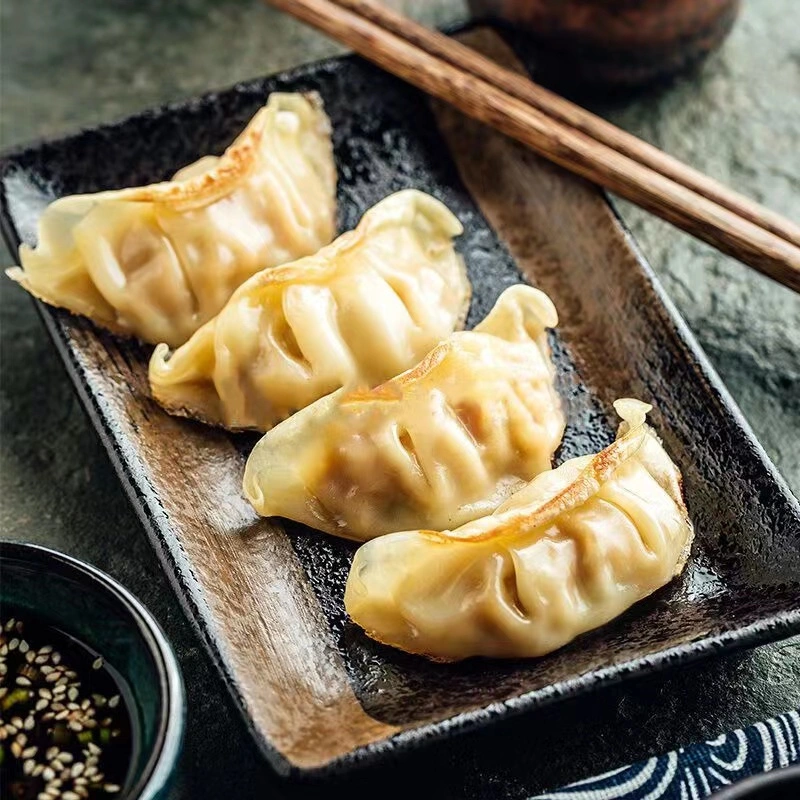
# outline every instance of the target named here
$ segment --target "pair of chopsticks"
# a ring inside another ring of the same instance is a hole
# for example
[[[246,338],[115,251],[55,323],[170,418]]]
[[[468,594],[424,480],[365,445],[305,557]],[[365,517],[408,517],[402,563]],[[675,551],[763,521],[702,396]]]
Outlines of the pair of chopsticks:
[[[548,159],[612,191],[800,293],[800,226],[734,191],[576,105],[496,63],[443,34],[430,30],[372,0],[265,0],[270,4],[317,28],[388,71],[521,142]]]

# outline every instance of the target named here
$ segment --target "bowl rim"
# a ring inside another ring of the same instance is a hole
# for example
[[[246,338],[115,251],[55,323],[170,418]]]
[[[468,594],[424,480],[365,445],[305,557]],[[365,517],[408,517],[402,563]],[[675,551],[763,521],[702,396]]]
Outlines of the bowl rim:
[[[142,774],[126,795],[126,800],[155,800],[168,784],[182,747],[185,725],[186,696],[181,671],[175,654],[161,627],[143,603],[115,579],[94,565],[51,548],[28,542],[0,540],[0,572],[5,559],[27,560],[35,565],[56,565],[62,573],[93,584],[121,604],[135,624],[140,636],[151,655],[158,675],[160,708],[155,742]]]

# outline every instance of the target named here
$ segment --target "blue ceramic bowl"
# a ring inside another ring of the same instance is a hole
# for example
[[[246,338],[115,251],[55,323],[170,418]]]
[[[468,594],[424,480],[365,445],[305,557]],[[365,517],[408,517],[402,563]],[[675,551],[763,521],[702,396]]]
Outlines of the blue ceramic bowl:
[[[119,583],[93,566],[50,549],[28,544],[0,542],[0,604],[13,606],[51,624],[97,651],[118,673],[125,684],[133,731],[133,755],[121,796],[129,800],[153,800],[164,798],[182,745],[185,714],[185,696],[180,670],[173,652],[161,629],[144,606]]]

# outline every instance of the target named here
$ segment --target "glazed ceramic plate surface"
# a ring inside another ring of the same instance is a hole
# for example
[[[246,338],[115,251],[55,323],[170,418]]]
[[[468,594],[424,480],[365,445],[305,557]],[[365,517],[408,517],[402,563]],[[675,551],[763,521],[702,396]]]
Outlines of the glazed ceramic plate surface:
[[[568,427],[556,461],[598,450],[613,439],[616,423],[610,403],[620,396],[635,396],[655,405],[651,420],[683,474],[687,501],[698,532],[686,574],[612,623],[543,659],[512,661],[475,660],[442,666],[370,642],[344,615],[342,597],[353,545],[293,524],[258,519],[240,493],[243,463],[254,441],[164,414],[149,397],[146,377],[149,348],[102,332],[85,320],[41,305],[44,321],[181,598],[266,757],[282,773],[317,775],[354,767],[440,736],[616,681],[728,648],[781,637],[800,630],[800,511],[601,193],[497,134],[353,57],[321,63],[11,154],[2,162],[2,219],[8,244],[34,243],[37,218],[55,196],[159,181],[202,154],[222,152],[272,90],[318,90],[333,121],[339,177],[339,226],[346,231],[375,202],[400,188],[417,187],[442,199],[466,226],[459,243],[475,289],[467,326],[480,321],[504,288],[522,280],[543,288],[555,300],[562,322],[552,340]],[[494,33],[482,28],[462,36],[508,64],[511,53]]]

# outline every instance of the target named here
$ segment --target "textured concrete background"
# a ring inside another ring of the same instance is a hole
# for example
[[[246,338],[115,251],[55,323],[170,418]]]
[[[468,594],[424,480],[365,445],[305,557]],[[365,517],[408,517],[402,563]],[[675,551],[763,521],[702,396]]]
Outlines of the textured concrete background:
[[[4,279],[0,283],[0,528],[3,537],[44,543],[92,561],[123,581],[150,606],[177,647],[189,691],[189,731],[174,798],[293,796],[317,796],[318,790],[281,785],[265,770],[169,588],[26,295]],[[340,52],[338,45],[251,0],[5,0],[0,9],[1,140],[3,148],[123,116],[130,112]],[[584,700],[439,747],[397,769],[360,777],[342,787],[357,797],[392,787],[449,797],[518,797],[733,727],[800,704],[800,645],[796,639],[639,682],[634,691],[610,689],[594,697],[588,719]],[[800,48],[794,0],[746,0],[744,12],[728,44],[697,73],[627,104],[597,109],[623,126],[794,219],[800,219]],[[800,492],[800,298],[625,203],[624,218],[766,448],[796,493]],[[430,23],[449,24],[467,16],[460,0],[396,0],[393,4]],[[438,777],[420,782],[434,768]],[[687,717],[684,708],[701,708]]]

